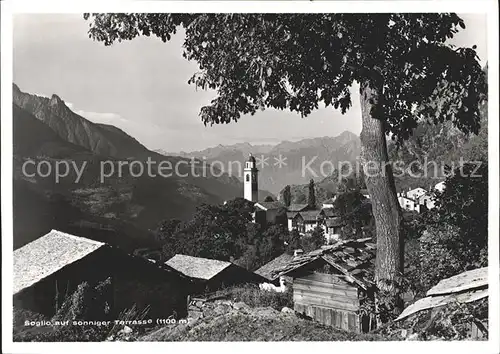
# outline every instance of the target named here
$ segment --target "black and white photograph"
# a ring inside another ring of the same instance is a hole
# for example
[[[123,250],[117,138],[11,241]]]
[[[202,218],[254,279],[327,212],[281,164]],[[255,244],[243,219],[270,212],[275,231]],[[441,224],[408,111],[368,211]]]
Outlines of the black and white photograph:
[[[186,2],[175,7],[167,2],[141,2],[104,11],[80,5],[76,11],[2,4],[2,300],[10,352],[30,343],[123,342],[255,342],[397,342],[405,348],[415,342],[462,343],[479,352],[498,352],[499,315],[498,174],[498,5],[493,1],[458,1],[462,6],[403,7],[405,1],[377,1],[302,2],[299,8],[284,1],[271,7],[216,3]],[[324,348],[340,351],[335,343]]]

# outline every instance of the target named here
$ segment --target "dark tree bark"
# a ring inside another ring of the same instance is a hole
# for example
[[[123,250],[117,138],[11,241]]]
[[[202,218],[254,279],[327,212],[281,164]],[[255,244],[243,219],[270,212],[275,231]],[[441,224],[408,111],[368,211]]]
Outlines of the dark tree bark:
[[[388,158],[383,112],[383,85],[381,79],[370,79],[360,84],[360,95],[362,115],[361,150],[361,159],[367,188],[371,197],[377,237],[377,251],[375,279],[379,290],[386,292],[395,297],[396,309],[402,310],[402,305],[400,299],[400,290],[398,286],[398,276],[403,274],[403,260],[402,215],[397,198],[393,174]]]

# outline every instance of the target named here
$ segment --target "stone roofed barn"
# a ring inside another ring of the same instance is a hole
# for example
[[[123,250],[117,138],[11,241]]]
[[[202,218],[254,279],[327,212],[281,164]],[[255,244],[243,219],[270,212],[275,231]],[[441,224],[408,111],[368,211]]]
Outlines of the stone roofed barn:
[[[261,276],[236,265],[230,262],[178,254],[164,263],[188,277],[194,282],[193,293],[198,293],[206,291],[216,291],[224,286],[228,286],[245,283],[260,283],[267,280]]]
[[[30,310],[48,316],[55,315],[56,303],[62,303],[65,295],[70,294],[83,282],[87,282],[91,287],[107,279],[111,279],[111,294],[109,300],[111,304],[111,316],[116,315],[122,311],[136,306],[139,311],[149,307],[148,317],[167,317],[174,313],[182,317],[187,311],[187,293],[191,283],[189,279],[173,269],[162,265],[158,265],[144,258],[130,255],[107,244],[53,230],[46,235],[14,251],[14,274],[13,297],[14,307]]]
[[[357,313],[364,301],[373,299],[375,289],[374,278],[374,264],[376,252],[376,245],[371,242],[371,238],[342,241],[330,246],[324,246],[320,249],[296,257],[286,265],[272,272],[272,277],[288,276],[293,278],[293,295],[295,311],[303,314],[323,324],[355,332],[366,332],[373,328],[375,322],[371,317]]]

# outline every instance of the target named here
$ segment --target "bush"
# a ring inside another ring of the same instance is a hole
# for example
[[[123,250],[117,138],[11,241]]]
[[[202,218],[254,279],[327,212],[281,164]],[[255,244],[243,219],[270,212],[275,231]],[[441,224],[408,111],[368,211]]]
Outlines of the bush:
[[[84,320],[104,320],[109,319],[110,313],[110,300],[111,279],[109,278],[99,283],[94,287],[92,287],[86,282],[79,284],[75,292],[66,298],[61,306],[56,313],[53,320],[63,321]]]
[[[255,284],[246,284],[227,288],[220,291],[216,294],[219,296],[229,297],[233,302],[243,302],[252,307],[271,307],[279,311],[284,307],[293,308],[293,291],[289,288],[284,293],[280,293],[260,290]]]
[[[483,339],[487,340],[488,336],[487,323],[482,323],[488,320],[488,299],[484,298],[480,300],[465,304],[464,303],[452,302],[438,308],[428,309],[418,312],[398,322],[391,322],[384,326],[376,329],[373,333],[382,334],[385,338],[397,340],[401,338],[402,330],[406,330],[407,335],[411,334],[417,340],[466,340],[469,336],[472,323],[476,323],[478,327],[483,333]]]
[[[421,264],[421,279],[423,287],[427,289],[435,285],[441,280],[471,269],[487,266],[487,251],[485,248],[477,254],[475,249],[471,249],[467,247],[461,242],[460,231],[457,227],[446,225],[440,226],[432,226],[428,228],[420,240],[421,252],[420,262]]]
[[[481,267],[487,266],[488,216],[488,164],[484,161],[476,172],[476,164],[466,164],[456,169],[446,181],[446,187],[443,193],[436,193],[436,209],[421,216],[427,225],[420,238],[420,262],[421,284],[424,291],[437,284],[439,280],[453,276],[465,271]],[[418,233],[422,230],[417,221],[415,229]]]

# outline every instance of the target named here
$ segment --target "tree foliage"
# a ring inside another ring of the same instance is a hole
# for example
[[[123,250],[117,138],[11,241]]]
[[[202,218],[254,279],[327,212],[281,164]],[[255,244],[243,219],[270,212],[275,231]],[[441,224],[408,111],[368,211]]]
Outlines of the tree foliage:
[[[289,233],[287,241],[286,252],[291,255],[293,255],[295,250],[300,249],[302,249],[301,241],[301,237],[298,231],[299,230],[294,229]]]
[[[286,185],[283,192],[283,201],[286,207],[289,207],[291,203],[291,189],[290,185]]]
[[[315,228],[314,229],[309,236],[304,236],[301,242],[303,250],[306,252],[312,251],[318,249],[322,246],[326,244],[326,239],[324,231],[322,227],[319,226]]]
[[[90,20],[89,37],[110,46],[117,41],[130,40],[139,36],[156,36],[167,42],[180,26],[185,30],[183,57],[199,63],[200,71],[192,75],[189,82],[201,88],[217,90],[217,97],[201,109],[201,117],[205,124],[224,123],[240,119],[242,114],[253,114],[267,107],[292,110],[306,116],[319,107],[320,102],[345,112],[352,105],[350,88],[353,83],[372,79],[374,75],[380,75],[384,82],[384,104],[379,116],[385,116],[387,134],[392,133],[395,139],[406,139],[421,118],[435,124],[450,119],[463,131],[477,132],[479,128],[478,103],[485,88],[483,73],[477,59],[475,48],[459,48],[446,43],[466,24],[458,15],[450,13],[407,14],[403,13],[355,14],[119,14],[85,14],[84,18]]]
[[[422,285],[425,290],[436,284],[440,280],[457,274],[464,271],[488,265],[487,264],[488,224],[488,170],[487,163],[483,162],[477,171],[475,164],[466,164],[454,171],[452,176],[446,180],[446,187],[443,193],[438,194],[436,202],[437,206],[437,212],[429,213],[426,221],[429,225],[420,240],[421,248],[421,255],[420,260]]]
[[[460,48],[447,43],[466,23],[455,13],[301,14],[108,14],[85,14],[84,19],[90,19],[89,37],[108,45],[118,41],[153,35],[167,42],[180,26],[185,30],[183,57],[196,61],[200,69],[187,81],[198,88],[216,90],[216,97],[200,110],[201,121],[209,125],[237,121],[244,115],[254,115],[257,111],[272,108],[296,112],[305,117],[322,104],[338,109],[344,114],[351,106],[351,86],[359,82],[363,130],[361,135],[363,168],[369,170],[368,161],[383,164],[387,162],[387,149],[384,138],[387,133],[399,144],[409,137],[417,122],[424,121],[435,124],[449,120],[465,133],[477,133],[480,125],[479,103],[484,99],[485,76],[478,62],[475,48]],[[365,174],[366,183],[374,203],[374,214],[377,230],[377,285],[390,290],[395,286],[383,284],[394,282],[402,269],[401,238],[401,218],[395,192],[394,180],[389,168],[384,168],[375,179]]]
[[[186,221],[168,220],[161,223],[157,232],[159,239],[163,246],[163,259],[168,259],[179,253],[194,256],[228,261],[232,260],[243,267],[253,270],[281,254],[284,250],[284,241],[287,236],[288,230],[280,222],[270,226],[266,229],[262,229],[259,225],[252,222],[253,203],[241,198],[237,198],[222,205],[200,205],[191,219]]]
[[[339,214],[343,225],[342,232],[342,238],[347,239],[356,238],[369,237],[375,234],[374,229],[374,223],[371,203],[367,198],[362,195],[357,187],[353,187],[352,189],[345,189],[343,193],[338,193],[334,203],[334,207]]]
[[[315,209],[316,207],[315,185],[315,183],[313,179],[311,179],[309,183],[308,190],[308,207],[311,209]]]

